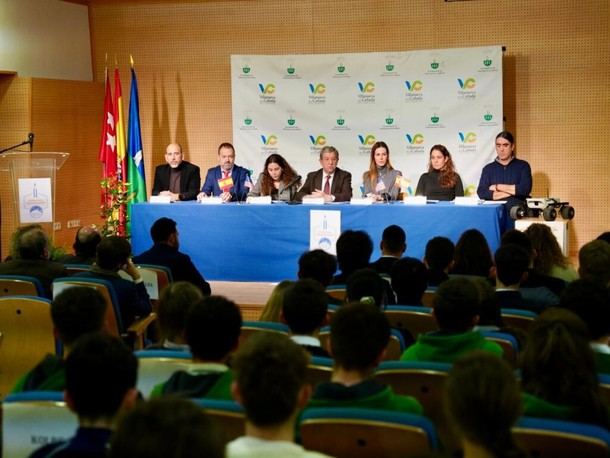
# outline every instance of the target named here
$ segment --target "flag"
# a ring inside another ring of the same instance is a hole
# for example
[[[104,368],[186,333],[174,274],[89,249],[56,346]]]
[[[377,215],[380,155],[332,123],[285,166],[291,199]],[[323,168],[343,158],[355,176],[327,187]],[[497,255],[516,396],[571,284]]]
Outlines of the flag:
[[[103,164],[102,178],[107,178],[116,175],[117,171],[116,141],[115,128],[115,118],[111,90],[107,69],[105,75],[105,88],[104,109],[102,130],[99,154],[99,159]]]
[[[120,181],[119,185],[124,189],[124,183],[128,182],[126,162],[125,128],[124,125],[124,116],[122,104],[122,95],[119,71],[115,66],[114,79],[115,86],[114,91],[114,104],[116,135],[117,176]],[[119,209],[117,234],[121,236],[126,236],[126,230],[127,210],[123,204]]]
[[[146,191],[145,172],[143,158],[143,152],[141,136],[139,112],[139,105],[137,81],[135,71],[133,67],[133,60],[131,60],[131,85],[129,109],[128,138],[128,171],[127,175],[131,184],[130,190],[134,196],[132,202],[137,203],[146,201]]]
[[[222,178],[218,180],[218,185],[220,189],[224,192],[229,192],[230,188],[233,187],[234,183],[232,177],[225,177],[227,178]]]

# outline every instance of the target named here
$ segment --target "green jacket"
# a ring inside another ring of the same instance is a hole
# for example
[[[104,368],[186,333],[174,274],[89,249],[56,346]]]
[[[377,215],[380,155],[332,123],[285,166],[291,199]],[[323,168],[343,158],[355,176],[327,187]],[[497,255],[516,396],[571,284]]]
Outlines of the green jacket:
[[[479,331],[469,331],[464,333],[455,333],[433,332],[419,335],[416,343],[407,349],[402,355],[400,359],[404,361],[423,361],[446,362],[451,363],[460,356],[475,350],[484,350],[502,356],[503,350],[497,343],[486,340]]]
[[[65,364],[64,360],[54,355],[49,354],[37,365],[30,371],[22,376],[16,383],[11,392],[16,393],[27,391],[63,391],[65,388]]]
[[[171,394],[188,398],[203,398],[232,400],[230,387],[233,379],[233,373],[231,369],[221,371],[215,370],[213,371],[207,370],[177,371],[165,382],[156,385],[151,392],[151,397],[158,397]]]
[[[573,414],[573,410],[570,406],[555,404],[528,393],[523,392],[522,395],[523,411],[523,415],[528,416],[564,420],[570,420]]]

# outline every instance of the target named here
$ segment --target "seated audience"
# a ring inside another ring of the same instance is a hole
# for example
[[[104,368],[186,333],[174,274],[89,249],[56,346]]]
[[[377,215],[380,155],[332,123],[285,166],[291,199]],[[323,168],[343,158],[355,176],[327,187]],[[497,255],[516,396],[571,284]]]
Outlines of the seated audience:
[[[50,247],[47,235],[38,225],[32,225],[22,229],[17,229],[14,239],[13,259],[0,263],[0,275],[23,275],[37,278],[41,283],[43,287],[45,297],[52,298],[51,287],[52,283],[55,278],[67,276],[67,272],[63,264],[49,260],[49,253]]]
[[[108,335],[93,333],[81,337],[76,343],[73,350],[66,359],[66,388],[63,396],[68,406],[78,417],[79,427],[74,437],[66,441],[52,443],[44,446],[33,453],[32,458],[67,458],[71,457],[88,458],[101,458],[107,456],[108,443],[118,417],[122,412],[134,407],[137,399],[136,381],[137,375],[137,360],[130,350],[117,338]]]
[[[455,361],[448,377],[444,399],[447,413],[452,427],[460,438],[464,458],[478,458],[485,457],[510,458],[525,457],[524,453],[519,450],[513,438],[511,430],[520,416],[520,394],[518,384],[509,365],[501,359],[484,352],[474,352]]]
[[[316,280],[322,284],[325,288],[332,283],[337,267],[337,262],[334,256],[321,249],[316,249],[303,253],[299,259],[299,266],[298,275],[299,279],[305,279],[307,278]],[[342,301],[327,294],[327,300],[328,304],[340,305]]]
[[[91,265],[95,261],[96,253],[96,247],[103,238],[95,225],[88,225],[82,227],[77,231],[73,245],[74,253],[73,255],[65,255],[59,261],[65,264],[84,264]]]
[[[521,354],[521,385],[523,392],[523,414],[529,416],[550,418],[597,424],[605,428],[610,427],[608,410],[600,393],[593,353],[589,345],[589,336],[585,324],[573,313],[565,309],[553,308],[542,313],[531,326],[526,347]]]
[[[396,261],[402,257],[407,248],[405,231],[400,226],[394,225],[390,225],[385,228],[382,234],[382,239],[380,243],[380,248],[382,255],[378,260],[370,264],[370,267],[374,269],[380,274],[389,276],[393,265]]]
[[[234,302],[220,296],[208,296],[192,306],[187,314],[185,331],[186,341],[191,351],[193,358],[193,363],[187,371],[181,370],[177,371],[166,381],[155,386],[151,393],[151,397],[170,394],[188,398],[205,398],[231,399],[230,386],[232,379],[232,373],[227,364],[230,356],[236,350],[238,345],[242,322],[241,312]]]
[[[607,232],[604,232],[597,237],[596,240],[602,240],[608,243],[610,243],[610,231],[605,231]]]
[[[170,218],[162,217],[155,221],[152,226],[150,232],[154,245],[148,250],[133,258],[134,264],[145,264],[158,265],[166,267],[170,270],[174,281],[187,281],[198,287],[204,295],[210,295],[211,291],[209,283],[204,279],[192,262],[189,256],[179,251],[179,236],[176,222]]]
[[[102,331],[105,323],[106,303],[101,294],[95,289],[84,287],[71,287],[58,294],[52,302],[50,310],[54,328],[53,331],[56,338],[62,342],[64,355],[68,356],[76,340],[82,335],[89,333]],[[13,393],[28,391],[63,391],[65,387],[65,360],[53,354],[49,354],[30,371],[22,376],[12,389]]]
[[[455,246],[451,240],[445,237],[437,236],[429,240],[426,245],[425,250],[424,263],[428,270],[428,287],[437,287],[443,282],[449,279],[449,272],[453,265]]]
[[[378,308],[367,304],[347,304],[336,312],[331,322],[331,354],[335,360],[330,382],[320,383],[316,388],[308,407],[351,407],[398,411],[422,414],[422,405],[413,397],[395,394],[390,386],[379,383],[373,379],[373,373],[383,358],[390,338],[390,326],[386,317]]]
[[[363,231],[345,230],[339,237],[336,244],[337,258],[337,262],[341,273],[335,276],[331,284],[346,284],[347,280],[352,273],[359,269],[368,267],[373,250],[373,244],[369,235]]]
[[[479,331],[472,330],[479,320],[478,309],[478,294],[476,286],[466,278],[455,278],[446,281],[440,285],[436,293],[433,311],[439,330],[419,335],[416,343],[407,349],[401,356],[401,360],[409,361],[413,360],[424,361],[452,362],[460,356],[476,350],[483,350],[501,356],[503,352],[501,347],[497,343],[486,340]]]
[[[536,273],[560,279],[569,282],[578,279],[578,274],[571,264],[569,258],[563,255],[561,248],[556,238],[549,227],[544,224],[536,223],[527,227],[524,231],[532,243],[532,247],[536,254],[534,258],[533,269]]]
[[[470,229],[463,232],[455,246],[454,257],[454,263],[450,273],[454,275],[489,277],[493,266],[493,258],[487,241],[482,233],[476,229]]]
[[[391,275],[391,285],[396,297],[396,303],[402,305],[409,305],[422,306],[422,298],[428,284],[428,273],[424,264],[416,258],[406,257],[397,261],[392,268]]]
[[[191,401],[173,398],[163,398],[141,403],[134,409],[121,418],[113,435],[109,453],[109,458],[224,458],[224,445],[216,425],[205,412]]]
[[[610,286],[610,244],[602,240],[595,240],[583,245],[579,251],[579,272],[580,278],[593,281],[604,287]]]
[[[378,141],[371,147],[369,169],[363,175],[363,195],[367,197],[371,197],[378,201],[386,201],[398,199],[401,189],[401,183],[402,173],[398,170],[394,169],[390,160],[390,153],[388,145],[382,141]]]
[[[338,168],[339,154],[338,150],[332,146],[325,146],[320,150],[319,159],[321,167],[319,170],[308,173],[304,184],[298,192],[296,198],[297,201],[302,201],[304,197],[323,198],[325,202],[337,202],[350,201],[352,196],[351,173]]]
[[[382,278],[378,272],[370,268],[364,268],[356,271],[348,278],[346,286],[346,303],[357,302],[365,303],[376,306],[382,310],[390,303],[394,305],[395,301],[394,294],[389,283]]]
[[[306,451],[300,446],[294,443],[295,425],[298,412],[306,405],[311,393],[311,387],[307,382],[307,372],[308,356],[299,345],[280,333],[258,333],[249,338],[237,353],[234,361],[235,379],[232,385],[232,390],[235,400],[244,407],[246,418],[246,434],[228,443],[226,450],[226,458],[259,457],[273,458],[288,457],[321,458],[327,455]]]
[[[433,146],[430,151],[429,158],[428,172],[421,175],[418,182],[416,190],[416,195],[421,196],[425,196],[429,199],[434,200],[449,201],[454,200],[456,196],[464,196],[463,184],[459,175],[456,171],[451,155],[447,148],[443,145],[438,144]]]
[[[131,244],[125,239],[118,236],[111,236],[103,239],[97,246],[96,262],[90,271],[75,273],[73,277],[101,279],[110,282],[117,296],[120,316],[124,330],[128,328],[138,316],[148,315],[152,309],[149,296],[139,272],[130,259],[131,251]],[[119,274],[119,270],[123,270],[133,281],[124,280]]]
[[[288,287],[294,283],[288,280],[283,280],[274,287],[262,311],[259,321],[276,322],[280,322],[285,292]]]
[[[273,153],[266,160],[262,172],[253,188],[249,191],[248,196],[271,196],[272,200],[287,201],[295,201],[296,193],[301,184],[301,178],[298,174],[281,155]]]
[[[524,249],[517,245],[509,244],[504,244],[499,247],[495,254],[496,272],[496,298],[500,308],[527,309],[538,313],[544,309],[541,307],[536,307],[528,306],[524,301],[520,291],[521,282],[527,277],[528,267],[530,259],[529,255]]]

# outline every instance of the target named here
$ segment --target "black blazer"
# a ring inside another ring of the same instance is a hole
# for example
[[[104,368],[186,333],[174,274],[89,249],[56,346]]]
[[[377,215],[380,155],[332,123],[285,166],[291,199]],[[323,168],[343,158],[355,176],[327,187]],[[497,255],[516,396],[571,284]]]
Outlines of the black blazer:
[[[180,200],[195,200],[200,190],[200,171],[199,167],[186,161],[182,161],[178,168],[181,172],[180,183]],[[156,167],[152,195],[159,195],[161,191],[169,190],[170,176],[171,168],[169,164],[164,164]]]
[[[348,201],[352,198],[351,175],[349,172],[336,168],[332,182],[331,194],[335,196],[335,201],[338,202]],[[316,189],[323,190],[323,169],[320,169],[314,172],[310,172],[307,176],[305,183],[296,195],[296,201],[302,201],[303,197],[310,194]]]

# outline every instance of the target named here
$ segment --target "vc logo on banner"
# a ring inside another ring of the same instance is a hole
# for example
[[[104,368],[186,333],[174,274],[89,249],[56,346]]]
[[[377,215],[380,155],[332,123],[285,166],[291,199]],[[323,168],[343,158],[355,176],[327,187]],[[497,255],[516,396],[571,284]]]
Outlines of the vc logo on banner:
[[[457,79],[458,84],[459,88],[457,95],[457,99],[468,99],[472,100],[476,99],[476,79],[472,77],[469,77],[464,79],[460,78]]]
[[[407,140],[406,151],[408,153],[425,153],[424,146],[424,138],[423,134],[419,133],[406,133],[405,136],[406,142]]]
[[[326,137],[323,135],[309,135],[309,139],[311,144],[310,149],[310,154],[314,155],[318,155],[321,149],[327,142]]]
[[[419,102],[423,101],[423,89],[424,85],[421,80],[415,80],[411,81],[407,80],[405,82],[406,91],[405,96],[405,102]]]
[[[273,153],[277,152],[277,145],[279,140],[277,136],[273,134],[268,136],[260,135],[260,139],[262,143],[261,152],[269,154],[269,153]]]
[[[458,133],[459,141],[458,148],[460,152],[477,152],[477,135],[473,132],[459,131]]]
[[[276,87],[274,83],[270,83],[266,84],[262,83],[258,83],[259,95],[259,102],[267,104],[276,104],[276,96],[275,98]]]
[[[359,142],[359,153],[362,154],[369,154],[370,152],[371,147],[376,141],[376,137],[372,134],[368,134],[360,135],[360,133],[357,137]]]
[[[358,82],[357,85],[359,91],[358,96],[358,103],[375,103],[375,94],[374,96],[375,88],[375,83],[371,81],[364,82]]]
[[[308,102],[311,104],[322,104],[326,102],[326,96],[324,95],[326,92],[326,85],[323,83],[309,83],[308,87],[309,91]]]

